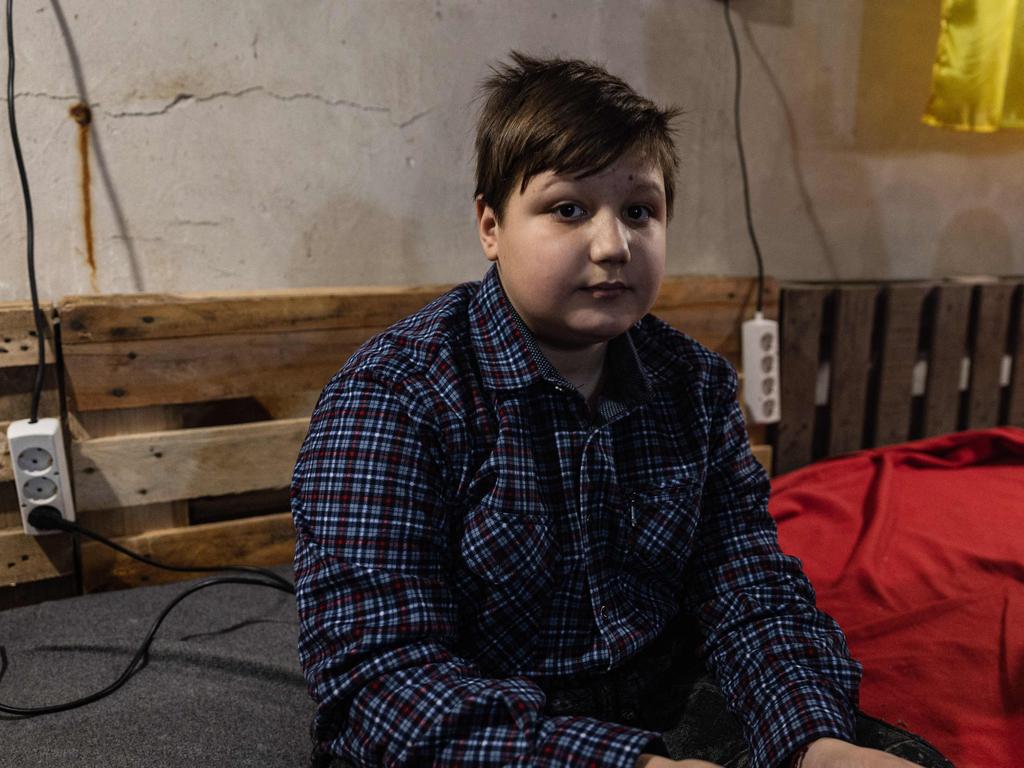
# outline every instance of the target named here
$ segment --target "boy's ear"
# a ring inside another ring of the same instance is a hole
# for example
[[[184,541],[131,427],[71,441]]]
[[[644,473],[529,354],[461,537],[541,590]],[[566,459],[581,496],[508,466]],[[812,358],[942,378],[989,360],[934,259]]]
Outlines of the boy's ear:
[[[478,195],[475,201],[475,206],[478,232],[483,250],[486,257],[489,261],[497,261],[498,255],[498,224],[496,216],[493,210],[484,200],[482,195]]]

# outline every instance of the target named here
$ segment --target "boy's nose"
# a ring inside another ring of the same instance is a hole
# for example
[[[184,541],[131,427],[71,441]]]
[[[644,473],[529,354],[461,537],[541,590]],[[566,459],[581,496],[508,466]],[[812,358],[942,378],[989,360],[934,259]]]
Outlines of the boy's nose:
[[[596,262],[613,261],[628,262],[630,255],[628,233],[626,225],[616,216],[595,217],[594,224],[595,230],[591,245],[591,260]]]

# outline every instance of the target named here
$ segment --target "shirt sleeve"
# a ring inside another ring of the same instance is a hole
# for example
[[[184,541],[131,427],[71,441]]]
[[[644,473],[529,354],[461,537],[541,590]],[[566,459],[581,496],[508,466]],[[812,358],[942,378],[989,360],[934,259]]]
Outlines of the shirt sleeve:
[[[501,765],[633,767],[643,748],[660,734],[579,716],[544,717],[545,693],[527,677],[491,679],[453,650],[458,647],[458,611],[447,576],[452,562],[446,501],[451,480],[437,429],[437,406],[414,396],[401,384],[358,375],[332,381],[321,396],[294,471],[291,506],[296,529],[296,597],[300,623],[299,656],[310,691],[318,706],[312,733],[320,748],[360,766],[497,766]]]
[[[820,736],[852,740],[861,666],[851,658],[844,635],[832,618],[816,609],[814,592],[798,559],[780,552],[775,523],[766,510],[770,487],[766,473],[752,455],[743,416],[736,398],[737,377],[730,365],[712,391],[709,468],[705,484],[694,558],[688,567],[686,606],[698,616],[704,632],[708,664],[714,672],[732,710],[741,718],[751,751],[752,768],[773,768],[780,765],[800,746]]]

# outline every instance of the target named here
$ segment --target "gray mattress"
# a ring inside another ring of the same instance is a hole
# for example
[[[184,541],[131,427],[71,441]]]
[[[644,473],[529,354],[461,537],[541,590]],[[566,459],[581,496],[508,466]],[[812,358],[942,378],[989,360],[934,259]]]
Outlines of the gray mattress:
[[[309,724],[315,707],[306,690],[297,659],[297,621],[293,596],[283,592],[252,586],[220,585],[197,592],[178,605],[164,622],[152,645],[148,665],[111,696],[75,710],[25,719],[0,714],[0,767],[87,766],[262,766],[307,766],[311,747]],[[83,596],[0,612],[0,645],[6,646],[9,666],[0,684],[0,703],[21,707],[55,704],[84,696],[110,684],[121,673],[164,606],[190,582]],[[274,569],[290,578],[290,567]]]

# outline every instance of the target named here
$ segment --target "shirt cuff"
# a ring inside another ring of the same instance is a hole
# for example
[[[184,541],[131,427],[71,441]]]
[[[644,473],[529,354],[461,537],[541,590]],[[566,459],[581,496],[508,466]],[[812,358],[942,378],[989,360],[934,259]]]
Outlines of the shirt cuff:
[[[803,746],[819,738],[829,737],[853,742],[855,735],[855,723],[853,709],[845,700],[834,697],[819,687],[801,686],[787,691],[775,697],[759,720],[765,724],[763,732],[755,733],[751,750],[751,768],[785,768],[789,759]]]
[[[601,721],[590,717],[568,716],[554,716],[546,719],[552,728],[536,756],[536,762],[530,764],[552,768],[564,768],[568,766],[598,766],[610,768],[633,768],[642,753],[654,754],[649,748],[652,743],[659,743],[663,747],[660,733],[632,728],[621,724]]]

